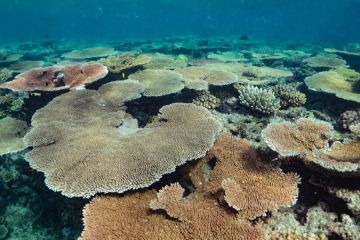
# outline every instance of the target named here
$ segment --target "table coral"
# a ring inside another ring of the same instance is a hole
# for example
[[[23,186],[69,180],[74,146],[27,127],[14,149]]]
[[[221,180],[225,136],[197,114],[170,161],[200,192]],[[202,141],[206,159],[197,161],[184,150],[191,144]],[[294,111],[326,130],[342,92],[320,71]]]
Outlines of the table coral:
[[[124,71],[124,70],[136,68],[144,65],[150,62],[152,58],[144,54],[136,55],[132,53],[125,53],[125,54],[113,56],[110,56],[106,58],[99,60],[98,62],[106,66],[111,73],[120,73]]]
[[[117,54],[117,51],[113,50],[115,49],[111,47],[96,47],[92,48],[88,48],[80,50],[74,50],[70,52],[62,54],[62,57],[65,58],[79,60],[84,59],[99,58]]]
[[[47,186],[56,191],[61,191],[64,195],[72,197],[76,196],[89,197],[100,192],[123,192],[130,189],[135,189],[148,186],[160,179],[162,175],[174,171],[176,167],[188,161],[204,156],[207,150],[211,148],[219,129],[219,124],[206,109],[192,104],[175,103],[161,108],[158,117],[151,123],[142,128],[138,128],[137,121],[124,111],[124,102],[140,96],[142,88],[137,82],[129,80],[111,84],[110,88],[107,84],[100,87],[99,91],[89,90],[70,92],[57,97],[46,106],[36,112],[32,119],[33,128],[25,138],[25,142],[34,148],[26,157],[32,167],[45,173]],[[118,91],[118,98],[114,101],[113,96],[117,96],[114,91]]]
[[[16,76],[14,80],[4,83],[0,85],[1,88],[6,88],[10,89],[14,91],[33,91],[37,90],[48,91],[56,91],[66,89],[82,88],[89,84],[94,82],[106,76],[108,72],[107,68],[101,64],[95,63],[91,63],[87,64],[83,64],[62,66],[55,66],[47,68],[36,68],[31,70],[27,72],[22,73]]]

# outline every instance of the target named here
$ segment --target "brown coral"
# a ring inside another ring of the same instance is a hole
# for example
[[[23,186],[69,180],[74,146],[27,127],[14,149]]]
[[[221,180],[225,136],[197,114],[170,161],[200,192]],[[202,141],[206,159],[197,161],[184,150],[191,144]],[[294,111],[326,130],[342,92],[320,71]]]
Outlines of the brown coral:
[[[185,240],[189,239],[208,240],[223,240],[227,239],[246,240],[259,240],[264,238],[264,233],[262,228],[258,225],[254,226],[246,220],[242,219],[237,219],[234,214],[229,213],[218,204],[216,200],[200,193],[196,192],[185,198],[182,197],[183,189],[177,183],[161,189],[156,198],[155,193],[151,191],[129,194],[122,197],[97,197],[90,202],[84,209],[84,222],[85,228],[82,234],[82,240],[110,239],[118,240],[125,239],[134,240],[142,239],[146,240],[159,239],[164,239]],[[165,215],[154,211],[149,211],[149,202],[152,209],[158,209],[165,210],[167,214],[174,218],[168,219]]]
[[[89,64],[77,65],[59,66],[55,66],[44,69],[42,68],[37,68],[27,72],[20,74],[12,81],[4,83],[0,87],[10,89],[16,91],[33,91],[37,90],[48,91],[56,91],[64,89],[81,88],[88,84],[98,80],[106,76],[108,71],[106,67],[100,64],[96,63],[91,63]]]
[[[137,128],[137,121],[123,111],[123,107],[110,96],[115,96],[113,87],[119,90],[118,102],[130,100],[139,95],[142,88],[130,86],[138,83],[131,81],[121,81],[117,83],[104,84],[98,91],[86,90],[67,93],[56,98],[43,108],[37,111],[33,117],[32,122],[33,128],[25,138],[28,145],[35,147],[26,157],[32,167],[45,173],[47,186],[56,191],[60,191],[67,196],[78,196],[89,197],[99,192],[123,192],[130,189],[135,189],[148,186],[159,179],[165,174],[174,171],[177,166],[183,164],[187,161],[204,156],[207,150],[211,148],[219,129],[219,124],[206,109],[192,104],[184,104],[178,103],[169,105],[162,108],[156,121],[141,128]]]
[[[208,153],[206,157],[201,161],[197,165],[192,171],[190,176],[193,182],[196,187],[214,193],[223,188],[225,191],[225,201],[236,210],[238,210],[239,217],[243,217],[251,219],[262,215],[279,207],[293,204],[297,197],[297,185],[299,178],[293,174],[284,174],[279,168],[261,161],[259,154],[253,146],[247,141],[231,136],[231,134],[224,134],[219,137],[214,146]],[[208,168],[210,163],[215,159],[216,161],[213,171]],[[204,169],[209,169],[209,171],[204,173]]]
[[[220,106],[220,99],[209,93],[210,92],[204,91],[206,92],[202,92],[191,102],[194,103],[196,105],[204,107],[208,109],[214,109]]]
[[[271,149],[279,153],[281,157],[299,156],[305,163],[318,169],[319,167],[324,170],[343,175],[352,175],[359,174],[360,166],[360,141],[356,140],[346,144],[338,142],[334,142],[330,148],[329,145],[329,140],[332,133],[332,126],[325,122],[316,121],[313,119],[302,119],[304,118],[298,120],[296,124],[286,122],[274,124],[269,124],[262,132],[262,136],[264,140]]]

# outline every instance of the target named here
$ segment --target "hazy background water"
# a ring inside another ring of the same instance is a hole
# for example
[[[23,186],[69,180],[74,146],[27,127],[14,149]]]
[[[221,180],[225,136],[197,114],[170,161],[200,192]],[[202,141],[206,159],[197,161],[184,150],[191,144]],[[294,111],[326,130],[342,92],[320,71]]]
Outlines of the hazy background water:
[[[0,41],[22,41],[52,39],[56,38],[90,40],[119,40],[134,37],[146,38],[179,35],[196,34],[204,36],[233,35],[239,34],[259,38],[302,40],[330,43],[343,43],[355,41],[360,39],[360,0],[218,0],[61,0],[0,0]]]

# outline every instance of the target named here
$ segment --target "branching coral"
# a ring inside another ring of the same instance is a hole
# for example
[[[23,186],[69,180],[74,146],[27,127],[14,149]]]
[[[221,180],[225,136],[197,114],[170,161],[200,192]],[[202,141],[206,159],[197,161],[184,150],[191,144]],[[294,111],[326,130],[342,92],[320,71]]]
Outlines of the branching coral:
[[[33,128],[25,138],[26,143],[34,148],[26,157],[32,167],[45,173],[47,186],[56,191],[60,191],[67,196],[78,196],[89,197],[99,192],[123,192],[130,189],[135,189],[148,186],[187,161],[202,157],[212,145],[219,130],[219,124],[206,109],[192,104],[173,104],[163,107],[155,121],[142,128],[137,128],[137,121],[124,111],[120,103],[140,96],[142,88],[137,82],[128,80],[103,85],[98,91],[86,90],[67,93],[56,98],[43,108],[37,111],[33,117],[32,122]],[[116,90],[119,96],[114,98]]]
[[[32,91],[36,90],[51,91],[56,91],[64,89],[81,88],[106,76],[108,72],[107,68],[101,64],[95,63],[88,63],[90,64],[77,65],[59,66],[55,66],[44,69],[40,68],[36,68],[30,71],[17,75],[14,80],[0,85],[1,88],[6,88],[10,89],[14,91]]]
[[[193,99],[192,103],[194,103],[196,105],[204,107],[208,109],[214,109],[218,107],[219,107],[220,103],[220,99],[212,95],[208,92],[206,92],[208,91],[200,93],[195,99]]]
[[[239,100],[240,104],[245,106],[255,111],[257,111],[266,114],[270,114],[274,113],[278,110],[280,109],[280,102],[275,96],[273,92],[273,91],[256,87],[256,86],[247,85],[245,86],[241,85],[237,85],[237,89],[239,92]]]
[[[294,88],[290,86],[281,84],[279,84],[272,87],[272,89],[275,95],[276,96],[280,98],[280,103],[281,107],[287,107],[289,106],[296,107],[304,105],[306,102],[306,95],[298,91]]]

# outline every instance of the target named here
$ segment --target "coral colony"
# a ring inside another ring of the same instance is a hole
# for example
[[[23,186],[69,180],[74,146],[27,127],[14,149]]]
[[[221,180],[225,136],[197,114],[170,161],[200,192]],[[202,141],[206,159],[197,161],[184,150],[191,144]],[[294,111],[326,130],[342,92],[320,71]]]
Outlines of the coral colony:
[[[360,66],[360,46],[349,45],[339,49],[308,45],[277,46],[239,36],[225,38],[186,36],[175,38],[136,40],[98,44],[73,45],[69,42],[55,41],[48,45],[44,43],[30,43],[3,48],[0,53],[0,163],[1,195],[0,239],[76,239],[91,240],[172,239],[176,240],[267,239],[360,239]]]

